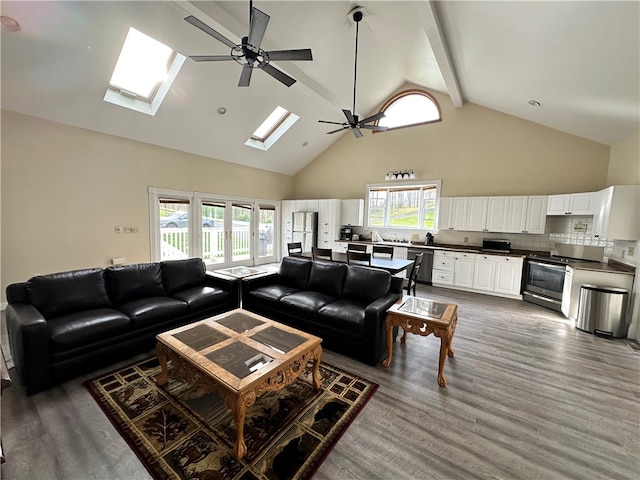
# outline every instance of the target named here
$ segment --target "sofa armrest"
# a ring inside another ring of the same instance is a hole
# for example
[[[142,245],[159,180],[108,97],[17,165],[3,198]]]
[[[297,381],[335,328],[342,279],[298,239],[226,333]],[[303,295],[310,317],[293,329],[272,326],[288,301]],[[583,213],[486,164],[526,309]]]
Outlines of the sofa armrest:
[[[367,306],[365,310],[365,317],[364,332],[366,337],[371,338],[377,338],[380,334],[384,335],[386,330],[384,321],[385,322],[387,310],[399,300],[402,296],[402,294],[390,292],[379,298]]]
[[[279,279],[280,277],[277,272],[273,272],[264,275],[260,275],[244,278],[243,278],[241,283],[242,287],[243,299],[246,293],[247,294],[252,291],[263,286],[275,284],[282,283]]]
[[[35,307],[26,303],[17,303],[8,305],[6,312],[7,330],[12,357],[17,371],[26,389],[28,395],[50,387],[51,379],[49,341],[49,330],[47,321]]]
[[[233,305],[237,308],[240,304],[239,289],[239,280],[236,278],[219,276],[221,275],[216,275],[212,272],[207,271],[205,275],[205,285],[218,288],[229,293],[229,303]]]

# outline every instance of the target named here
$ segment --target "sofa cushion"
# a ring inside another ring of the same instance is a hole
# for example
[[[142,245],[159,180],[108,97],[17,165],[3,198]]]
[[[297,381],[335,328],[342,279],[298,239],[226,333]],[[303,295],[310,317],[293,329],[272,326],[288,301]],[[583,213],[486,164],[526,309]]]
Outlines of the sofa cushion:
[[[108,308],[88,310],[58,317],[48,322],[52,352],[57,353],[62,352],[106,339],[126,332],[131,329],[131,320],[121,312]]]
[[[189,258],[191,259],[165,261],[161,262],[162,275],[163,283],[166,293],[170,295],[178,291],[188,289],[202,285],[205,279],[205,267],[203,261],[199,258]]]
[[[277,284],[257,288],[249,293],[250,296],[254,296],[261,299],[270,301],[277,302],[283,297],[287,295],[301,291],[300,289],[293,287],[282,285]]]
[[[343,298],[351,300],[368,305],[384,295],[388,292],[391,284],[391,276],[389,272],[383,270],[365,267],[354,266],[350,266],[346,276],[343,292]]]
[[[44,317],[48,319],[83,311],[110,307],[111,303],[107,295],[105,284],[105,277],[101,268],[79,270],[36,276],[27,281],[27,290],[30,303],[40,311]]]
[[[180,291],[174,294],[173,297],[177,299],[185,302],[188,306],[190,312],[194,312],[211,308],[224,303],[229,296],[229,293],[215,287],[205,286],[199,286]]]
[[[119,309],[130,318],[134,328],[143,328],[152,324],[178,318],[189,313],[187,303],[181,300],[165,297],[151,297],[131,301],[120,306]]]
[[[134,300],[152,297],[166,296],[162,281],[162,275],[160,263],[155,262],[153,263],[144,263],[131,265],[108,267],[105,271],[105,276],[109,295],[114,305],[118,306]]]
[[[283,297],[280,301],[281,304],[289,307],[305,315],[315,318],[317,311],[324,305],[334,302],[336,298],[320,292],[306,291],[302,291],[290,294]]]
[[[341,296],[345,275],[348,268],[346,264],[331,262],[312,262],[312,265],[307,290],[315,291],[325,293],[333,297],[339,298]]]
[[[349,300],[341,299],[320,308],[318,312],[318,321],[334,329],[358,335],[362,335],[364,330],[364,323],[366,306]]]
[[[282,259],[279,270],[279,275],[281,283],[302,290],[306,290],[312,263],[310,259],[303,257],[297,257],[287,256]]]

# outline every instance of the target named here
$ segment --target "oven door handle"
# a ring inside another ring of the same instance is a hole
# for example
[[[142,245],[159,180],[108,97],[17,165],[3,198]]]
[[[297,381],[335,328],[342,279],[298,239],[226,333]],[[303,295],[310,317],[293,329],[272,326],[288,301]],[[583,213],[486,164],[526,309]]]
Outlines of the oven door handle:
[[[551,264],[542,262],[534,261],[529,260],[528,263],[538,265],[547,268],[548,268],[566,271],[566,266],[553,265]]]

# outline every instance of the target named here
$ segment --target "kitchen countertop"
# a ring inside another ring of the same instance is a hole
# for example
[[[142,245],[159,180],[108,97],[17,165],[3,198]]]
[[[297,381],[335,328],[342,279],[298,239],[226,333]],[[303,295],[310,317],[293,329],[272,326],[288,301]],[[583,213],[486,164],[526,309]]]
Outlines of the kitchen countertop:
[[[378,242],[373,242],[370,240],[356,240],[352,241],[342,240],[338,240],[339,242],[371,245],[376,244],[415,249],[434,250],[443,250],[456,251],[481,254],[482,253],[505,256],[525,257],[533,254],[542,258],[550,256],[550,252],[546,251],[532,250],[524,250],[512,249],[509,254],[505,254],[494,252],[483,252],[480,246],[461,245],[449,244],[436,244],[428,246],[423,243],[399,242],[388,241]],[[578,270],[585,270],[616,273],[635,275],[636,268],[622,263],[610,260],[609,262],[587,262],[581,261],[569,262],[568,266]]]

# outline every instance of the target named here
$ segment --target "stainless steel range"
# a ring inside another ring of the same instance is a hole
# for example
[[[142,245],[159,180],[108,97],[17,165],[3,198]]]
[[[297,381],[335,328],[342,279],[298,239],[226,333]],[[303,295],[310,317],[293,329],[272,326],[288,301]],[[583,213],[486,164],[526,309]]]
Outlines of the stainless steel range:
[[[547,256],[530,255],[526,257],[525,267],[523,271],[523,300],[557,311],[561,311],[563,293],[567,266],[572,262],[601,262],[603,249],[599,247],[588,247],[568,245],[557,245],[553,255]]]

